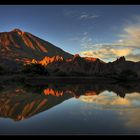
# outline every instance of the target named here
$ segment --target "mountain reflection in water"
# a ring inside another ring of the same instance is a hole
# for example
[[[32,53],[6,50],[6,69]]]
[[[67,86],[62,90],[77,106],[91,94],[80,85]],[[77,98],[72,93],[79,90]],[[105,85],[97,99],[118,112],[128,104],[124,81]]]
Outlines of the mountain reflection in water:
[[[99,108],[98,109],[102,107],[103,108],[118,108],[122,106],[123,108],[125,107],[129,108],[134,106],[136,107],[140,107],[140,102],[139,104],[140,96],[140,84],[138,83],[129,83],[123,84],[125,83],[109,84],[71,84],[67,85],[63,84],[47,84],[44,86],[32,86],[24,84],[15,84],[17,83],[13,84],[2,85],[0,89],[0,117],[9,118],[14,119],[12,120],[19,121],[25,119],[47,110],[63,102],[64,101],[74,97],[80,101],[91,103],[93,103],[93,109],[95,106]]]

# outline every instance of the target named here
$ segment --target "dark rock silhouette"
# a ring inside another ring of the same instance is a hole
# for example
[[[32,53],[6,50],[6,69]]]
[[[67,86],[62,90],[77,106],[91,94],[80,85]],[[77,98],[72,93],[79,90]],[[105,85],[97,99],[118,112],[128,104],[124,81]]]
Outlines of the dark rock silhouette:
[[[84,57],[80,57],[79,55],[75,55],[73,58],[65,61],[63,60],[60,62],[57,61],[49,63],[47,65],[48,70],[50,70],[50,72],[56,74],[57,76],[57,72],[62,72],[69,76],[75,75],[74,76],[79,75],[84,76],[97,76],[108,77],[113,78],[122,76],[120,74],[124,71],[132,71],[132,73],[136,73],[137,77],[134,78],[139,78],[140,76],[140,70],[139,72],[140,66],[140,62],[134,62],[125,60],[125,57],[121,57],[115,61],[113,62],[106,63],[97,58],[88,59]],[[128,77],[131,79],[131,76]]]

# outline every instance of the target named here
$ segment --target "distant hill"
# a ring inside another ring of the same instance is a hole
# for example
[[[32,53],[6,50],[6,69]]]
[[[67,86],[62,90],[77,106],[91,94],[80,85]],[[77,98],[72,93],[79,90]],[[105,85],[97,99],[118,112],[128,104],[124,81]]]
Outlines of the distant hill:
[[[139,72],[140,66],[140,62],[127,61],[124,56],[119,58],[115,61],[107,63],[97,58],[84,57],[80,57],[77,53],[77,55],[74,55],[73,58],[69,59],[62,59],[62,58],[57,56],[57,59],[55,58],[44,59],[35,63],[41,63],[39,64],[45,65],[52,75],[63,76],[100,76],[116,78],[119,76],[121,78],[130,79],[134,79],[140,77],[140,70]],[[53,59],[53,61],[50,60]]]

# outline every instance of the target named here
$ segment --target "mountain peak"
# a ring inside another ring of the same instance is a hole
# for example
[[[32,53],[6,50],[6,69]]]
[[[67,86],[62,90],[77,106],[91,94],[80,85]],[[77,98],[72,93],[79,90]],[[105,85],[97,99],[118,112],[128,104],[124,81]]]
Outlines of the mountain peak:
[[[15,32],[19,34],[19,35],[23,35],[24,33],[25,32],[20,29],[16,28],[14,29],[10,32]]]
[[[116,60],[118,62],[122,62],[126,61],[124,56],[121,57]]]
[[[46,56],[51,57],[56,56],[62,56],[62,58],[56,57],[56,58],[54,57],[54,59],[59,60],[63,59],[72,58],[73,55],[68,53],[56,46],[47,41],[44,40],[30,33],[22,31],[21,29],[16,28],[12,30],[7,32],[0,32],[0,66],[1,64],[5,65],[6,65],[7,62],[12,61],[18,63],[27,63],[34,59],[38,61],[43,59]],[[3,62],[1,59],[2,57],[5,61],[5,64]],[[8,68],[11,67],[9,64]],[[17,66],[15,63],[15,67]]]
[[[16,28],[11,31],[13,32],[22,32],[22,30],[18,28]]]

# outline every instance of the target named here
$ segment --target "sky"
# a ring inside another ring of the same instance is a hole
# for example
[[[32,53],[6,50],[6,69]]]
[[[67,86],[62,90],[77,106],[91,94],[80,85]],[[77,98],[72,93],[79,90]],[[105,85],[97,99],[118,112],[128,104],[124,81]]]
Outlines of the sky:
[[[140,61],[140,5],[0,5],[0,32],[10,31],[15,28],[18,28],[26,32],[29,32],[45,40],[50,42],[55,45],[70,53],[75,54],[79,54],[82,56],[97,57],[107,62],[116,60],[118,57],[125,56],[129,60],[136,61]]]

